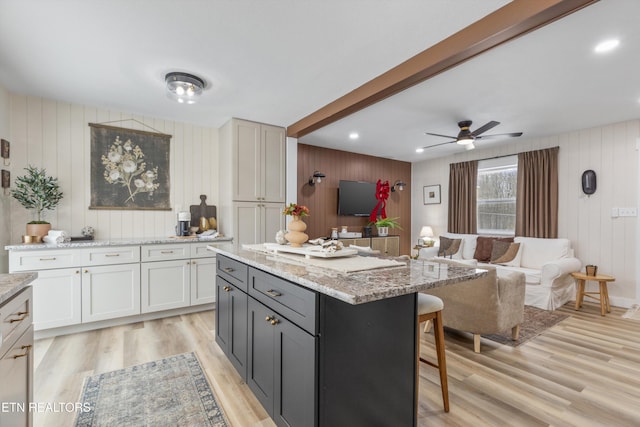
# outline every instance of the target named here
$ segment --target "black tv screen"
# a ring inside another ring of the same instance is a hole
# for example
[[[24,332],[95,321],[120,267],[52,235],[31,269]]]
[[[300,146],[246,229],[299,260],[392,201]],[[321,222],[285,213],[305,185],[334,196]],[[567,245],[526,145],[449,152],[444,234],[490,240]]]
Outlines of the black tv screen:
[[[377,200],[375,196],[376,192],[376,184],[362,181],[350,181],[342,180],[339,182],[338,203],[338,215],[363,216],[369,216],[377,204]]]

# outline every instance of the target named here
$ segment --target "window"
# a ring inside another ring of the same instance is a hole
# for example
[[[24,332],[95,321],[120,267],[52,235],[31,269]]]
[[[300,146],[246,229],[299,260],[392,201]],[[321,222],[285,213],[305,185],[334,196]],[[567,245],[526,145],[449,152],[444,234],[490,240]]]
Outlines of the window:
[[[477,228],[478,234],[505,235],[515,235],[517,172],[517,165],[518,157],[515,155],[506,157],[478,161],[477,192]]]

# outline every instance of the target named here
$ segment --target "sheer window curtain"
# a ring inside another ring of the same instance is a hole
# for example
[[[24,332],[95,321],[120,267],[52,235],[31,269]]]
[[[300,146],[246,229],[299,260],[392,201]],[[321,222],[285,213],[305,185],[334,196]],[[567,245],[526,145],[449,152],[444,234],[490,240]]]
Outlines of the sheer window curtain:
[[[558,147],[522,153],[518,154],[518,169],[516,207],[516,236],[547,238],[557,238],[558,228]]]
[[[453,233],[470,234],[477,234],[477,228],[476,201],[477,199],[477,183],[478,161],[470,161],[460,163],[450,164],[449,185],[448,214],[448,231]]]

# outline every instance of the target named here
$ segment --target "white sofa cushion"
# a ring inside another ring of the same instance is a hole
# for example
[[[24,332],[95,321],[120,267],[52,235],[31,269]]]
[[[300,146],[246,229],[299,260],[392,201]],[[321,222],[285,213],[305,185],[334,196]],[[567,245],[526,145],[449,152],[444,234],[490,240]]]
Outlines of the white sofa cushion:
[[[462,239],[462,259],[469,260],[474,259],[475,249],[476,251],[477,239],[478,235],[474,234],[464,234],[448,233],[444,233],[443,236],[445,237],[457,239]]]
[[[521,243],[521,251],[522,251],[520,263],[521,267],[540,270],[544,264],[569,256],[570,246],[570,240],[559,238],[555,239],[524,237],[515,237],[514,242]]]

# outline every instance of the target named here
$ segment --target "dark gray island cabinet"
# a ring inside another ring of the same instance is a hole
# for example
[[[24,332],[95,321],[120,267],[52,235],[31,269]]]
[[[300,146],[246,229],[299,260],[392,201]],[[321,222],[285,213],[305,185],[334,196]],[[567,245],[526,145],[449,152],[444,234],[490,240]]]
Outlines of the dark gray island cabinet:
[[[356,276],[325,274],[313,269],[241,250],[227,252],[220,250],[217,257],[217,280],[216,341],[274,421],[279,426],[415,426],[417,421],[416,346],[416,294],[408,284],[403,285],[404,291],[390,284],[384,297],[371,290],[364,301],[358,299],[363,295],[343,293],[338,284],[334,289],[329,283],[344,283],[350,279],[370,282],[376,274],[379,284],[387,280],[390,273],[362,273]],[[482,270],[465,269],[453,279],[431,280],[431,284],[440,285],[482,275]],[[411,278],[413,267],[400,267],[390,274]],[[312,277],[317,290],[305,285]],[[294,283],[297,277],[303,277],[302,283]],[[352,296],[355,302],[347,301]]]

